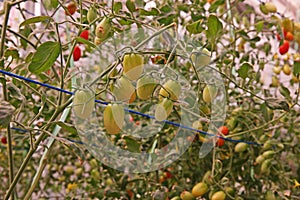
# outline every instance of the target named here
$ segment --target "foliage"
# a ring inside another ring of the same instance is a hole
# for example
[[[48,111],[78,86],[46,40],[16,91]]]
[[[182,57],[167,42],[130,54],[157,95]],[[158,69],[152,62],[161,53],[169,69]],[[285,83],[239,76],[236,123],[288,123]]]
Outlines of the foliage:
[[[7,189],[18,199],[48,199],[52,197],[71,199],[171,199],[179,195],[184,191],[192,191],[193,187],[200,182],[205,182],[209,189],[202,197],[210,200],[215,192],[224,191],[227,199],[263,199],[272,197],[278,199],[296,199],[300,194],[299,186],[300,176],[300,149],[298,144],[300,139],[300,107],[299,103],[300,55],[297,51],[300,44],[300,25],[288,19],[282,20],[280,16],[273,12],[275,8],[261,6],[261,12],[256,12],[250,5],[241,11],[237,5],[245,4],[243,0],[237,1],[213,0],[170,1],[152,1],[156,4],[149,9],[149,3],[141,0],[113,1],[98,3],[91,1],[76,1],[77,11],[71,15],[66,15],[67,1],[45,0],[42,5],[45,10],[46,15],[29,17],[19,6],[22,1],[5,1],[4,12],[0,12],[3,19],[12,18],[11,10],[22,13],[23,18],[15,30],[7,24],[7,20],[1,20],[2,42],[0,48],[0,69],[10,72],[70,91],[73,89],[72,77],[83,71],[85,59],[89,59],[97,45],[101,45],[115,34],[120,34],[137,27],[159,30],[169,26],[178,29],[183,38],[192,38],[199,44],[195,49],[205,47],[211,54],[211,63],[223,78],[226,91],[226,125],[229,129],[229,134],[223,137],[229,139],[255,142],[262,145],[243,145],[225,140],[225,144],[216,146],[206,157],[199,159],[199,149],[205,141],[202,134],[196,134],[195,138],[185,138],[193,141],[190,147],[177,161],[162,169],[144,174],[133,174],[117,171],[99,162],[84,148],[74,126],[74,113],[68,114],[72,101],[72,95],[7,76],[0,76],[2,88],[1,97],[16,109],[10,120],[12,128],[1,129],[1,137],[7,137],[7,144],[1,144],[0,155],[0,170],[3,182],[0,186],[0,199],[9,197]],[[206,84],[199,82],[193,70],[193,63],[189,61],[181,62],[180,56],[174,55],[169,48],[160,54],[141,52],[145,63],[160,64],[167,64],[192,81],[192,90],[197,91],[200,115],[201,122],[195,127],[204,131],[209,131],[209,120],[211,116],[210,98],[206,101],[201,97]],[[113,90],[121,75],[115,66],[107,65],[105,69],[95,65],[94,71],[99,73],[97,88],[85,88],[84,91],[96,90],[96,99],[106,100],[107,95],[113,95]],[[142,148],[149,150],[153,145],[154,137],[146,141],[138,140],[128,135],[117,134],[109,137],[114,144],[133,152],[140,152]],[[174,137],[175,128],[166,124],[164,130],[155,136],[158,142],[157,147],[162,147]],[[279,47],[284,43],[286,29],[294,36],[287,53],[279,54]],[[150,122],[139,116],[130,114],[130,121],[133,127],[142,128]],[[83,52],[78,62],[73,60],[73,51],[78,44]],[[89,30],[90,34],[88,39],[79,37],[83,30]],[[139,106],[141,113],[147,105],[138,99]],[[168,113],[168,119],[176,119],[176,113]],[[85,104],[79,106],[78,110],[85,110]],[[130,101],[134,101],[136,97],[129,95]],[[156,83],[147,90],[152,92]],[[173,99],[175,111],[177,97]],[[153,98],[157,104],[162,99]],[[101,52],[104,59],[108,52]],[[152,95],[147,94],[145,99]]]

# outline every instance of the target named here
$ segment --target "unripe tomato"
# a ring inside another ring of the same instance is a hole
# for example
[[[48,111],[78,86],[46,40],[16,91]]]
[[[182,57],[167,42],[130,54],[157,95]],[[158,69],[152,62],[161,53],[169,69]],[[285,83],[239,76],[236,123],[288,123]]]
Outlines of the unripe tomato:
[[[96,169],[92,169],[91,171],[91,175],[92,179],[97,180],[101,179],[100,178],[100,174],[98,170],[99,169],[94,168]]]
[[[260,6],[260,11],[264,14],[266,15],[270,13],[269,12],[264,3],[261,3]]]
[[[74,167],[70,165],[68,165],[64,167],[64,169],[65,173],[69,175],[74,173]]]
[[[191,193],[187,191],[183,191],[180,195],[180,198],[183,200],[194,200],[195,198]]]
[[[136,88],[138,98],[142,99],[140,100],[145,100],[149,99],[152,95],[157,85],[156,81],[152,78],[148,76],[143,76],[137,81],[137,85]]]
[[[192,195],[195,197],[198,197],[203,195],[208,192],[208,188],[209,189],[206,183],[202,182],[201,182],[197,184],[193,187],[192,191]]]
[[[271,158],[275,155],[275,151],[271,150],[267,150],[269,151],[265,151],[262,155],[265,159]]]
[[[181,89],[181,87],[176,81],[172,80],[168,80],[163,86],[160,90],[159,93],[159,97],[160,99],[165,98],[169,98],[174,101],[177,101],[180,95]]]
[[[122,77],[116,81],[114,85],[112,85],[112,91],[116,99],[116,100],[120,101],[124,101],[130,103],[131,103],[135,100],[136,96],[135,89],[131,82],[126,78],[124,77]]]
[[[282,56],[283,55],[288,52],[289,48],[289,46],[290,46],[288,41],[286,40],[285,39],[283,43],[279,48],[279,52]]]
[[[291,32],[287,32],[285,38],[285,39],[289,41],[293,41],[294,39],[294,37],[292,33]]]
[[[290,75],[292,71],[290,66],[287,64],[284,65],[282,71],[283,69],[284,74],[289,75]]]
[[[281,67],[279,66],[274,66],[273,68],[273,72],[278,75],[279,75],[281,71]]]
[[[204,102],[209,103],[211,103],[212,99],[214,99],[215,98],[217,94],[217,90],[214,86],[206,85],[204,89],[202,94]]]
[[[272,76],[272,81],[271,86],[274,87],[278,87],[279,85],[279,81],[278,77],[274,76]]]
[[[90,116],[90,115],[93,111],[95,104],[95,95],[92,91],[87,89],[82,89],[84,90],[80,90],[76,91],[74,96],[73,103],[73,108],[75,112],[76,116],[81,117],[79,118],[85,119]]]
[[[81,50],[79,46],[75,46],[73,53],[73,59],[74,61],[78,61],[81,57]]]
[[[103,116],[104,122],[104,126],[109,134],[118,134],[121,130],[123,126],[125,117],[125,113],[123,108],[121,105],[115,104],[110,104],[108,105],[107,105],[104,111]]]
[[[249,145],[248,144],[243,142],[238,142],[240,143],[237,143],[234,150],[236,150],[234,151],[238,153],[246,151]]]
[[[103,41],[107,38],[111,30],[111,23],[109,18],[105,17],[102,20],[97,26],[95,30],[95,33],[96,37]]]
[[[215,192],[212,196],[211,200],[225,200],[226,196],[226,194],[222,191],[219,191]]]
[[[221,126],[220,128],[219,126],[219,131],[224,135],[228,135],[229,134],[229,130],[227,126]]]
[[[76,12],[77,8],[76,4],[74,3],[76,2],[71,1],[73,2],[71,2],[66,6],[67,10],[66,9],[65,14],[70,16],[71,15],[72,15]]]
[[[81,32],[80,37],[86,40],[89,40],[89,30],[85,30]]]
[[[88,23],[90,23],[94,21],[97,17],[97,11],[95,7],[93,6],[91,6],[88,11],[87,14],[87,19]]]
[[[155,119],[158,121],[162,121],[166,120],[168,116],[169,116],[173,109],[173,102],[170,100],[166,98],[165,98],[156,106],[155,111]]]
[[[261,168],[261,173],[266,174],[268,174],[270,172],[270,168],[272,163],[271,164],[272,159],[267,159],[266,161],[265,159],[262,163]]]
[[[258,164],[261,164],[265,159],[262,155],[260,155],[256,158],[255,162]]]
[[[133,53],[131,54],[127,54],[125,55],[122,63],[123,67],[123,72],[126,77],[130,80],[136,80],[140,77],[143,72],[144,68],[144,60],[142,56],[138,54]]]
[[[201,50],[201,53],[198,53],[196,52],[191,55],[191,59],[195,67],[198,68],[205,66],[209,64],[211,60],[211,52],[210,52],[205,48]]]
[[[202,179],[202,181],[208,184],[213,184],[213,179],[211,171],[207,171],[204,175]]]
[[[270,2],[266,2],[268,3],[265,3],[265,7],[267,11],[268,9],[268,12],[272,13],[276,13],[277,12],[277,8],[274,3]]]
[[[291,32],[292,34],[294,27],[293,21],[288,18],[283,18],[281,21],[281,25],[283,29],[284,34],[285,32],[284,37],[286,37],[286,33],[289,32]]]

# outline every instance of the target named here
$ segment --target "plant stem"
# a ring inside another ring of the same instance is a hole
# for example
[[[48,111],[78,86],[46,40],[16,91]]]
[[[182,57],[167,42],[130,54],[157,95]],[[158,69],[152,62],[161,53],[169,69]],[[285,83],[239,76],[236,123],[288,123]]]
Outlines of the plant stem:
[[[0,53],[0,58],[1,62],[3,61],[3,66],[0,66],[0,68],[4,68],[4,60],[1,59],[5,59],[3,58],[5,45],[6,33],[9,16],[10,12],[11,6],[9,2],[5,1],[4,4],[4,13],[5,11],[4,18],[2,28],[1,36]],[[8,123],[7,128],[7,148],[8,156],[9,176],[9,182],[10,184],[13,182],[14,176],[14,172],[13,170],[14,166],[13,161],[12,144],[12,140],[10,128],[10,123]],[[4,81],[2,85],[3,86],[3,90],[4,100],[7,101],[8,101],[8,96],[6,84],[6,81]],[[14,195],[12,192],[10,196],[12,200],[14,199]]]
[[[14,178],[8,189],[6,194],[4,198],[4,200],[8,200],[11,194],[22,175],[24,170],[34,153],[35,153],[36,149],[40,143],[44,138],[45,135],[48,135],[44,132],[41,132],[43,133],[39,136],[33,146],[32,145],[26,156]],[[51,122],[55,120],[62,111],[63,110],[72,102],[72,98],[70,98],[65,104],[57,108],[56,110],[49,121],[48,122],[43,128],[44,130],[48,128],[51,124]]]

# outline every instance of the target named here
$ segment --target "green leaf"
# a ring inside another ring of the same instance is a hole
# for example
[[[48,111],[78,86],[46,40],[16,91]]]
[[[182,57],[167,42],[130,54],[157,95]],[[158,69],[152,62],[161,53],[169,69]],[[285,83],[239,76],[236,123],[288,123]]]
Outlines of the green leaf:
[[[120,2],[115,2],[114,5],[114,13],[117,13],[117,15],[122,8],[122,3]]]
[[[187,25],[186,27],[187,31],[191,33],[192,34],[202,33],[201,32],[205,29],[200,25],[202,24],[202,20],[199,20],[197,21]]]
[[[123,139],[125,140],[127,148],[129,151],[137,153],[140,152],[140,143],[138,142],[133,138],[125,135],[124,137],[123,135]]]
[[[279,90],[282,96],[283,96],[287,99],[290,100],[291,98],[289,89],[285,87],[285,86],[281,84],[279,88]]]
[[[134,3],[133,0],[127,0],[126,2],[126,6],[128,10],[132,13],[132,12],[136,11],[136,8]]]
[[[49,21],[53,21],[53,19],[51,17],[47,16],[35,16],[37,17],[30,18],[22,22],[19,26],[20,27],[34,23]]]
[[[262,21],[257,22],[255,25],[257,32],[261,32],[263,30],[265,21],[262,20]]]
[[[246,63],[243,63],[237,71],[238,72],[238,76],[244,79],[248,77],[250,76],[248,76],[249,74],[249,70],[253,69],[253,67],[250,63],[244,62]]]
[[[72,134],[77,134],[77,131],[75,127],[71,124],[59,121],[54,122],[52,123],[55,124],[61,127],[63,130],[68,132]]]
[[[139,11],[140,11],[140,15],[151,16],[156,16],[160,14],[160,11],[156,8],[151,8],[151,10],[150,11],[140,8]]]
[[[206,34],[207,38],[212,42],[210,43],[214,43],[220,32],[222,31],[223,27],[222,23],[221,22],[216,15],[212,14],[208,17],[207,26],[208,28]]]
[[[11,56],[14,60],[15,59],[19,58],[19,51],[17,49],[13,48],[9,48],[5,50],[4,56],[7,58]]]
[[[270,120],[270,116],[267,108],[266,103],[264,103],[260,105],[260,108],[263,116],[266,122]]]
[[[209,12],[211,13],[216,12],[216,11],[219,7],[219,6],[224,4],[225,2],[225,0],[218,0],[214,2],[210,5]]]
[[[60,51],[60,46],[58,42],[48,41],[39,46],[37,49],[37,50],[33,56],[32,60],[29,66],[29,70],[31,73],[38,74],[47,70],[53,65],[59,55]]]
[[[293,73],[296,77],[297,76],[300,74],[300,62],[298,61],[296,61],[294,62]]]
[[[81,37],[77,37],[74,39],[78,42],[80,42],[92,47],[95,48],[97,47],[95,44]]]
[[[276,98],[269,98],[265,99],[265,102],[268,107],[272,110],[280,109],[283,110],[287,111],[289,110],[289,106],[287,102],[285,100],[281,100]]]
[[[125,19],[121,19],[117,21],[122,25],[130,25],[134,22],[129,20],[128,20],[124,18]]]

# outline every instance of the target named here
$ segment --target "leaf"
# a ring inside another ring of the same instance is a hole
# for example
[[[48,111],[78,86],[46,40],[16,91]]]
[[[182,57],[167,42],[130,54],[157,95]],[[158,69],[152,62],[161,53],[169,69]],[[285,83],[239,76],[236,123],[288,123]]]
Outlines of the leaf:
[[[293,73],[296,77],[297,76],[300,74],[300,62],[298,61],[296,61],[294,62]]]
[[[156,16],[160,14],[160,11],[156,8],[152,8],[150,9],[152,10],[148,11],[144,9],[140,8],[139,11],[140,9],[140,15],[151,16]]]
[[[265,21],[262,20],[262,21],[257,22],[255,25],[257,32],[261,32],[263,30]]]
[[[92,47],[95,48],[97,47],[95,44],[81,37],[77,37],[74,39],[78,42],[80,42]]]
[[[117,15],[122,8],[122,3],[120,2],[116,2],[115,1],[114,6],[113,10],[114,8],[114,13],[117,13]]]
[[[133,1],[134,0],[127,0],[126,2],[126,6],[127,8],[131,13],[135,11],[136,9],[135,5]]]
[[[287,99],[290,100],[291,98],[289,89],[285,87],[285,86],[281,84],[279,88],[279,90],[282,96],[283,96]]]
[[[22,22],[19,26],[20,27],[34,23],[49,21],[53,21],[53,19],[51,17],[47,16],[35,16],[37,17],[30,18]]]
[[[287,102],[285,100],[281,100],[276,98],[269,98],[265,99],[265,102],[268,107],[273,110],[275,110],[279,109],[287,111],[289,110],[289,106]]]
[[[186,27],[187,31],[191,33],[192,34],[202,33],[201,32],[205,29],[200,25],[202,24],[202,20],[199,20],[197,21],[187,25]]]
[[[243,63],[237,71],[238,72],[238,76],[244,79],[250,76],[248,76],[249,74],[249,70],[253,69],[253,66],[250,64],[246,62],[244,63]]]
[[[59,55],[60,51],[60,46],[58,42],[48,41],[39,46],[37,49],[37,50],[33,56],[32,60],[29,66],[29,70],[31,73],[38,74],[42,72],[47,71],[54,63]]]
[[[123,135],[123,138],[126,142],[127,149],[132,152],[133,152],[137,153],[140,152],[140,143],[138,142],[133,138],[125,135],[124,137]]]
[[[77,134],[77,131],[75,127],[71,124],[59,121],[54,122],[52,123],[55,124],[61,127],[63,130],[68,132],[72,134]]]
[[[222,31],[223,27],[222,23],[220,21],[217,16],[216,16],[212,14],[208,17],[207,26],[208,28],[206,33],[207,37],[211,42],[211,43],[215,43],[214,42],[218,36],[218,34]]]
[[[266,103],[264,103],[260,105],[260,108],[263,116],[265,120],[265,121],[269,121],[270,120],[270,116],[267,108]]]
[[[4,56],[7,58],[11,56],[13,59],[19,58],[19,51],[17,49],[13,48],[9,48],[5,50]]]
[[[210,13],[216,12],[216,10],[221,6],[219,5],[223,5],[225,2],[225,0],[218,0],[214,2],[213,2],[210,7],[209,10]]]

